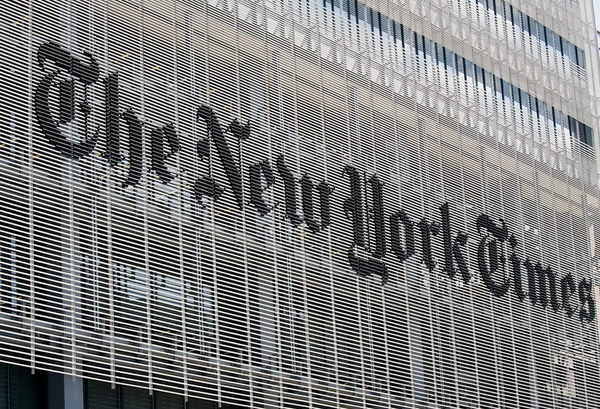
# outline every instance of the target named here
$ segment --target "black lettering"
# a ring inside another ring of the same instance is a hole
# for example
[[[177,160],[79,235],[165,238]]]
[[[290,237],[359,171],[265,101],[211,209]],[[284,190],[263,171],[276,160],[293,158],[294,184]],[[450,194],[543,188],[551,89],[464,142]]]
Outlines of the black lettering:
[[[129,173],[127,178],[122,187],[135,186],[140,180],[143,169],[143,140],[142,136],[143,130],[143,124],[132,109],[129,109],[122,114],[128,126],[129,146]]]
[[[201,105],[197,114],[198,119],[202,118],[205,122],[207,126],[209,134],[216,148],[222,165],[224,169],[230,186],[233,192],[240,210],[244,208],[243,191],[242,178],[240,170],[227,143],[224,132],[213,109],[206,105]],[[235,136],[239,138],[249,133],[249,127]],[[229,128],[234,133],[240,130],[235,127]]]
[[[485,228],[488,232],[490,234],[502,242],[506,241],[508,239],[509,235],[508,229],[504,220],[500,219],[501,226],[497,226],[491,219],[488,215],[483,214],[478,217],[477,224],[478,231],[481,231],[481,228]]]
[[[319,200],[321,223],[321,229],[325,229],[327,227],[331,225],[331,195],[335,189],[324,181],[321,181],[317,187],[319,194]]]
[[[84,84],[89,85],[95,83],[99,77],[99,65],[95,58],[87,50],[83,54],[91,60],[86,64],[80,59],[74,56],[68,51],[61,48],[59,44],[51,41],[41,45],[38,51],[38,62],[43,69],[46,61],[48,59],[54,62],[56,66],[64,70],[70,74],[80,79]]]
[[[225,189],[218,185],[214,179],[210,176],[204,176],[198,178],[194,184],[194,193],[197,199],[198,203],[202,205],[202,200],[203,196],[210,197],[216,202]],[[200,138],[197,143],[197,149],[198,159],[201,160],[210,156],[210,139],[206,138]]]
[[[482,278],[487,288],[496,296],[501,297],[508,291],[510,284],[510,279],[506,279],[503,283],[499,285],[494,282],[493,275],[498,269],[498,249],[499,241],[494,239],[490,240],[483,238],[480,242],[478,249],[478,264]],[[488,249],[488,255],[490,267],[488,269],[488,265],[486,261],[486,245]]]
[[[204,177],[200,177],[195,181],[194,186],[194,193],[199,203],[201,204],[202,198],[204,196],[211,197],[216,202],[220,196],[224,191],[224,189],[216,183],[216,182],[213,178],[209,176]]]
[[[432,244],[431,242],[432,236],[437,236],[440,230],[440,225],[437,223],[429,223],[424,217],[419,223],[419,227],[421,232],[422,254],[422,260],[425,265],[431,273],[436,268],[436,264],[433,258]]]
[[[556,276],[550,266],[544,268],[541,263],[538,262],[535,267],[537,274],[539,294],[539,301],[544,309],[548,305],[548,300],[553,309],[556,313],[560,308],[560,306],[557,295],[556,282]],[[548,298],[548,293],[550,296],[550,301]]]
[[[404,210],[395,213],[390,216],[390,228],[391,248],[393,253],[397,256],[400,261],[404,261],[415,254],[415,243],[414,224],[407,215]],[[401,243],[402,239],[401,240],[400,224],[404,225],[404,248]]]
[[[284,181],[284,193],[286,214],[293,226],[299,226],[301,223],[301,218],[297,211],[298,206],[297,202],[296,187],[296,181],[292,173],[286,165],[282,154],[277,159],[277,169]]]
[[[250,201],[256,208],[260,215],[265,215],[269,213],[271,209],[267,202],[263,197],[263,192],[272,186],[275,182],[272,169],[268,161],[264,160],[254,164],[249,167],[250,185]],[[262,184],[263,176],[267,186],[264,189]]]
[[[575,292],[577,291],[574,279],[572,274],[568,273],[561,281],[562,308],[564,309],[568,317],[572,317],[576,310],[576,309],[572,307],[570,303],[570,299]]]
[[[60,82],[59,85],[59,108],[60,106],[59,122],[65,124],[75,119],[75,81],[71,78]]]
[[[386,283],[388,279],[388,273],[387,268],[383,260],[371,256],[366,258],[362,258],[357,255],[358,248],[365,248],[365,213],[363,209],[364,204],[362,192],[362,179],[358,171],[354,167],[347,165],[344,170],[344,174],[350,175],[350,185],[351,197],[345,200],[344,205],[344,211],[347,218],[352,220],[353,228],[353,245],[348,251],[348,256],[351,267],[361,276],[378,275],[382,277],[382,283]],[[382,191],[381,186],[378,180],[371,178],[370,182],[373,195],[373,206],[378,208],[374,210],[375,227],[376,231],[376,247],[374,253],[382,256],[385,255],[385,232],[383,224],[383,214]]]
[[[525,266],[527,271],[528,291],[532,304],[535,305],[538,300],[538,293],[536,283],[536,274],[535,267],[528,257],[523,263]]]
[[[246,140],[250,137],[251,127],[249,122],[243,125],[236,119],[233,119],[231,123],[230,122],[229,130],[240,140]]]
[[[168,171],[165,163],[169,156],[171,156],[178,152],[181,148],[179,139],[175,127],[171,124],[162,127],[156,128],[151,132],[151,169],[155,171],[163,183],[169,183],[175,176]],[[166,155],[164,144],[165,139],[171,151]]]
[[[520,301],[524,301],[527,295],[523,287],[521,267],[521,259],[517,256],[516,251],[516,247],[518,246],[518,242],[515,236],[511,235],[509,239],[509,243],[513,251],[509,258],[511,263],[513,280],[514,282],[515,292]]]
[[[579,284],[578,288],[579,292],[579,297],[581,305],[579,315],[581,322],[586,322],[590,323],[594,320],[596,312],[595,302],[593,296],[593,289],[592,282],[585,279],[582,279]]]
[[[304,219],[308,227],[312,232],[316,233],[324,229],[330,225],[330,196],[332,189],[325,181],[321,181],[317,186],[317,190],[319,195],[320,224],[315,218],[313,200],[313,191],[314,185],[311,179],[308,175],[304,175],[301,180],[302,204]]]
[[[529,296],[533,305],[535,305],[539,302],[543,309],[547,307],[549,300],[552,307],[555,312],[560,309],[560,304],[557,297],[556,276],[550,267],[545,268],[538,262],[534,266],[530,259],[526,259],[524,263],[527,270],[529,292]]]
[[[450,278],[454,278],[457,272],[461,274],[462,279],[464,283],[468,283],[470,281],[471,275],[465,258],[462,252],[461,248],[465,246],[469,236],[459,231],[453,241],[452,238],[449,208],[448,203],[444,203],[440,208],[442,219],[442,229],[444,244],[444,255],[445,265],[444,270]],[[455,260],[458,268],[458,272],[454,265],[454,260]]]
[[[90,136],[88,120],[91,110],[88,94],[88,86],[96,82],[99,77],[99,65],[90,53],[84,52],[85,56],[89,58],[89,64],[76,57],[53,42],[43,43],[38,52],[38,62],[43,69],[47,60],[53,61],[55,65],[73,77],[59,83],[59,121],[57,122],[53,117],[50,106],[50,90],[59,74],[58,70],[48,73],[37,86],[34,97],[34,111],[38,124],[47,140],[63,155],[71,159],[79,159],[89,154],[95,148],[99,134],[98,127]],[[83,116],[83,132],[86,141],[76,143],[69,140],[60,130],[59,123],[66,123],[72,121],[75,116],[75,86],[74,77],[84,84],[84,101],[79,105]]]
[[[456,261],[461,275],[464,283],[468,283],[471,278],[471,274],[467,263],[465,257],[460,249],[467,246],[468,236],[462,232],[458,232],[453,244],[452,249],[453,255]]]
[[[508,229],[504,221],[500,218],[501,226],[499,227],[486,215],[479,215],[477,222],[477,227],[479,232],[484,235],[480,241],[478,248],[478,264],[481,276],[486,286],[494,296],[501,297],[506,294],[510,287],[510,278],[503,277],[503,284],[495,284],[493,277],[499,269],[503,272],[505,269],[506,260],[502,243],[508,239]],[[488,231],[484,234],[481,230],[483,227]]]
[[[350,178],[350,185],[351,197],[344,202],[344,213],[348,219],[352,220],[354,244],[359,247],[364,247],[365,243],[364,232],[364,220],[362,190],[361,178],[358,172],[354,167],[347,165],[344,170],[344,174],[348,174]]]
[[[373,257],[378,258],[382,258],[386,255],[385,232],[385,223],[383,201],[383,183],[381,183],[376,175],[373,175],[369,180],[369,184],[371,185],[372,197],[372,207],[374,227],[375,243],[375,250],[373,253]]]
[[[107,151],[105,154],[111,166],[116,166],[122,159],[120,148],[120,133],[119,92],[119,79],[118,72],[115,72],[108,75],[108,77],[104,80],[105,84],[106,110],[106,137]]]

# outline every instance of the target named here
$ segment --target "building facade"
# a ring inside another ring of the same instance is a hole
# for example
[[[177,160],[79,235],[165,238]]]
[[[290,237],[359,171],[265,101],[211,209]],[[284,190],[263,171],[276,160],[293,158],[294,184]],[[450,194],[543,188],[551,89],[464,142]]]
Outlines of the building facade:
[[[0,361],[0,408],[107,408],[600,408],[600,381],[597,308],[600,298],[595,232],[600,226],[598,135],[600,69],[592,0],[430,0],[426,1],[286,0],[130,0],[5,1],[0,4]]]

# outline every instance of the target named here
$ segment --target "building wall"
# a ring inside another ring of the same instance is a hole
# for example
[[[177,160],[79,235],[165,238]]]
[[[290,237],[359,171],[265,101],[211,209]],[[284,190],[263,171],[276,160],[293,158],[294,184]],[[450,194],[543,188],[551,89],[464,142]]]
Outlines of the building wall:
[[[249,407],[520,407],[597,407],[599,390],[594,228],[598,229],[598,174],[594,143],[564,122],[558,127],[494,89],[487,89],[463,72],[450,72],[411,43],[405,47],[310,2],[43,1],[2,3],[0,83],[4,98],[0,110],[1,219],[0,240],[0,361],[112,384]],[[474,0],[446,3],[368,3],[374,9],[464,58],[597,133],[596,72],[544,50],[528,36],[513,44],[496,18]],[[553,2],[537,11],[533,2],[510,3],[586,52],[587,68],[596,60],[594,27],[588,30],[587,2]]]

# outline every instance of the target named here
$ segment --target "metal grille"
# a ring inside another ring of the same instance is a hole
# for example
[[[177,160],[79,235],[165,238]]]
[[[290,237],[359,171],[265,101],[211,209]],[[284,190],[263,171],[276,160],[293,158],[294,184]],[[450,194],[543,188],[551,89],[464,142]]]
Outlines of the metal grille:
[[[0,73],[3,103],[0,107],[0,361],[109,382],[254,407],[472,407],[599,407],[598,329],[595,314],[593,269],[597,266],[594,231],[599,215],[597,165],[593,148],[566,136],[559,146],[547,137],[550,127],[530,119],[524,128],[522,114],[500,98],[471,99],[473,85],[411,53],[392,54],[391,46],[311,2],[197,1],[46,1],[2,3]],[[557,101],[549,87],[548,104],[591,124],[597,120],[569,99]],[[422,32],[407,3],[394,6],[409,29]],[[464,56],[467,46],[456,41],[454,52]],[[512,263],[516,259],[522,273],[520,280]],[[569,82],[570,97],[578,88]],[[509,279],[508,291],[498,288]]]

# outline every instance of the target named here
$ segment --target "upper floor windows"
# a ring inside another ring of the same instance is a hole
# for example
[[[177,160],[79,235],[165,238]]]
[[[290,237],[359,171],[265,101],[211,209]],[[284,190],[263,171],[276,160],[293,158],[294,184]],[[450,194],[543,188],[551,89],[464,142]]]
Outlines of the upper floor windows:
[[[584,51],[550,29],[503,0],[453,0],[458,3],[469,1],[473,1],[503,19],[516,30],[522,33],[520,41],[524,42],[534,41],[549,51],[554,51],[564,58],[582,69],[586,69],[586,60]],[[368,28],[383,37],[387,37],[395,22],[379,12],[356,0],[322,0],[324,7],[337,13],[345,15],[348,19],[355,23]],[[526,50],[533,52],[533,47],[531,45],[522,47]]]
[[[530,127],[545,135],[547,126],[554,128],[557,134],[565,134],[593,147],[593,132],[590,127],[550,106],[534,96],[522,90],[503,79],[494,75],[465,58],[449,50],[437,43],[355,0],[323,0],[324,8],[344,16],[352,22],[371,32],[382,40],[372,40],[389,42],[405,52],[419,57],[412,63],[409,58],[405,58],[404,64],[429,74],[427,66],[437,65],[448,73],[457,76],[466,86],[464,92],[473,96],[482,104],[487,104],[487,95],[492,96],[504,104],[517,108],[520,112],[528,114],[537,125]],[[513,22],[519,21],[524,30],[547,45],[568,54],[581,68],[585,68],[585,57],[582,50],[513,7],[501,0],[474,0],[480,3],[484,3],[495,10],[508,9]],[[503,117],[511,116],[509,109],[497,108],[499,114]],[[446,80],[440,85],[445,89],[455,88]],[[326,20],[326,24],[339,24],[332,20]],[[382,43],[375,47],[386,48]],[[516,117],[514,122],[523,122]]]
[[[550,29],[503,0],[473,0],[485,7],[527,34],[532,38],[538,41],[544,46],[556,51],[563,56],[568,59],[581,68],[586,68],[585,54],[583,50],[568,41]]]

